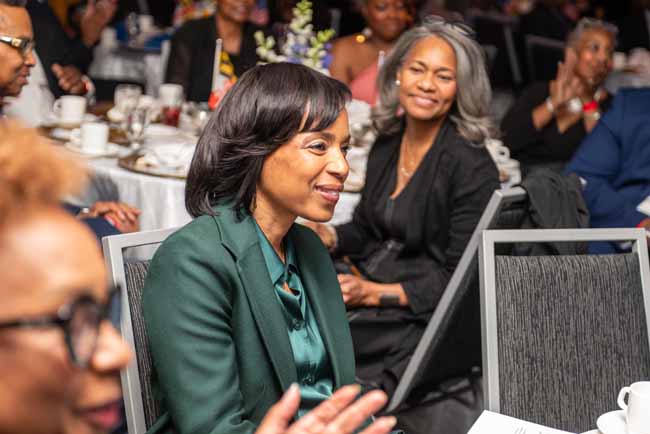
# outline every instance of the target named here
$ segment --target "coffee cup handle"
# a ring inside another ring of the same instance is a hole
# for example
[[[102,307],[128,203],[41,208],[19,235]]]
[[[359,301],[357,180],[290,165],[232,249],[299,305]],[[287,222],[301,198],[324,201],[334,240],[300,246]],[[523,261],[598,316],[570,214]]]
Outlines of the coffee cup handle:
[[[60,99],[57,99],[52,106],[52,112],[57,119],[61,117],[61,109],[62,103]]]
[[[626,404],[625,399],[626,395],[630,393],[630,387],[623,387],[619,393],[618,397],[617,402],[619,406],[622,410],[627,410],[628,405]]]

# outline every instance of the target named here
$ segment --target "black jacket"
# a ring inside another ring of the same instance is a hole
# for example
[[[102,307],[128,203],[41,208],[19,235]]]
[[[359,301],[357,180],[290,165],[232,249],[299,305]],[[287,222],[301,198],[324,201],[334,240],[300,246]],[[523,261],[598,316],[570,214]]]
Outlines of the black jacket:
[[[403,212],[405,239],[396,255],[390,256],[382,261],[381,266],[367,276],[370,280],[386,283],[401,283],[408,297],[411,312],[417,316],[428,316],[436,306],[494,190],[499,188],[498,175],[496,168],[486,149],[470,143],[459,134],[450,122],[446,122],[441,129],[436,140],[418,168],[422,173],[417,179],[414,199],[402,209],[394,212]],[[352,221],[336,228],[338,239],[337,254],[348,255],[356,262],[373,255],[385,248],[387,240],[376,212],[377,198],[385,195],[386,179],[396,173],[402,132],[395,135],[378,138],[368,158],[366,183]],[[416,181],[417,172],[410,181]],[[400,195],[407,191],[408,185]]]
[[[583,228],[589,227],[589,211],[582,195],[582,187],[579,177],[575,174],[563,176],[549,169],[540,169],[533,172],[525,178],[521,185],[526,190],[528,199],[527,212],[521,224],[521,229],[560,229]],[[583,254],[587,252],[587,244],[580,242],[566,242],[562,243],[516,243],[512,254],[525,256],[540,255],[568,255]]]
[[[210,16],[205,18],[189,21],[182,25],[174,34],[171,41],[171,49],[165,79],[169,83],[176,83],[182,85],[187,99],[192,101],[201,102],[208,101],[211,90],[216,40],[219,34],[214,16]],[[240,52],[235,56],[229,53],[237,77],[257,64],[258,58],[256,52],[257,46],[254,37],[255,32],[263,29],[251,23],[245,23],[243,30]]]
[[[564,167],[569,161],[587,135],[583,120],[579,120],[562,133],[558,130],[557,119],[553,118],[549,123],[540,130],[536,129],[533,122],[532,113],[536,107],[544,102],[549,95],[549,83],[539,81],[528,86],[502,119],[501,126],[504,144],[511,150],[512,157],[520,161],[525,173],[537,166]],[[612,99],[608,97],[600,103],[600,109],[603,113],[608,110]]]
[[[38,56],[41,61],[46,74],[50,90],[56,98],[65,93],[59,86],[57,79],[51,69],[52,65],[57,63],[62,66],[71,65],[76,66],[81,72],[86,72],[92,60],[92,48],[87,47],[78,39],[70,39],[55,14],[47,3],[36,0],[29,0],[26,7],[31,19]]]

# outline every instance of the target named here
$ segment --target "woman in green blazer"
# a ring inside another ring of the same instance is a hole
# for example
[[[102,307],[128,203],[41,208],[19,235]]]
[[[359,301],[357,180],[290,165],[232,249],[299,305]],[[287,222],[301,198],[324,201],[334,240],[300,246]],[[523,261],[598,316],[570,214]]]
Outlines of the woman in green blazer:
[[[165,240],[153,259],[144,290],[143,308],[154,366],[153,385],[164,411],[149,433],[252,434],[267,411],[293,382],[299,384],[301,395],[299,417],[329,397],[333,391],[354,381],[354,354],[338,280],[326,248],[312,231],[293,222],[298,217],[320,222],[330,220],[347,174],[348,122],[345,105],[350,93],[344,85],[304,66],[285,64],[270,64],[250,69],[226,95],[200,138],[187,180],[186,207],[195,220]]]

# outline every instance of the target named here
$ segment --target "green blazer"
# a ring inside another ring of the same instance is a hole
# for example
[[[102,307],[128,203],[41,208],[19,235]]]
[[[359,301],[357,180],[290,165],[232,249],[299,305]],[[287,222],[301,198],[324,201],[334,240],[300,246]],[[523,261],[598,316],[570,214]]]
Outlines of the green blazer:
[[[201,216],[172,235],[161,245],[152,261],[144,287],[143,309],[154,367],[152,386],[164,409],[162,414],[148,433],[244,434],[253,433],[265,414],[291,384],[298,381],[285,320],[266,267],[252,218],[247,216],[239,222],[232,209],[222,206],[215,208],[219,216]],[[294,224],[288,234],[295,248],[300,275],[314,312],[331,363],[335,388],[354,382],[354,354],[345,309],[335,271],[328,253],[318,237],[308,228]]]

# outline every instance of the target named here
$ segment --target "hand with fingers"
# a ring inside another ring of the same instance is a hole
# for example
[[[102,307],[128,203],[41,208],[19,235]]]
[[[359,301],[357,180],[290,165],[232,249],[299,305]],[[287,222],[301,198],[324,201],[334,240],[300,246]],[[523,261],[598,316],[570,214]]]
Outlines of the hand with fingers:
[[[577,61],[577,56],[575,50],[568,48],[565,53],[565,57],[564,62],[559,62],[556,78],[550,84],[550,98],[553,106],[557,109],[564,107],[568,102],[574,98],[579,97],[583,89],[582,83],[574,72]]]
[[[56,63],[52,65],[52,71],[57,79],[58,80],[58,84],[64,92],[75,95],[84,95],[87,91],[86,85],[84,81],[83,75],[77,67],[70,65],[62,66]]]
[[[104,217],[119,230],[124,233],[135,232],[139,230],[139,218],[141,211],[134,207],[120,202],[98,201],[89,208],[88,212],[79,217],[83,218]]]
[[[338,274],[338,279],[344,302],[348,306],[357,306],[366,305],[366,299],[368,295],[366,288],[368,281],[358,276],[350,274]]]
[[[280,400],[268,412],[262,421],[255,434],[351,434],[375,413],[381,409],[387,402],[387,397],[385,393],[377,390],[368,393],[355,401],[361,388],[356,385],[344,386],[336,392],[332,396],[294,423],[290,424],[299,407],[300,393],[298,386],[293,384]],[[377,418],[374,422],[364,429],[360,434],[388,434],[396,423],[396,419],[391,416]]]

